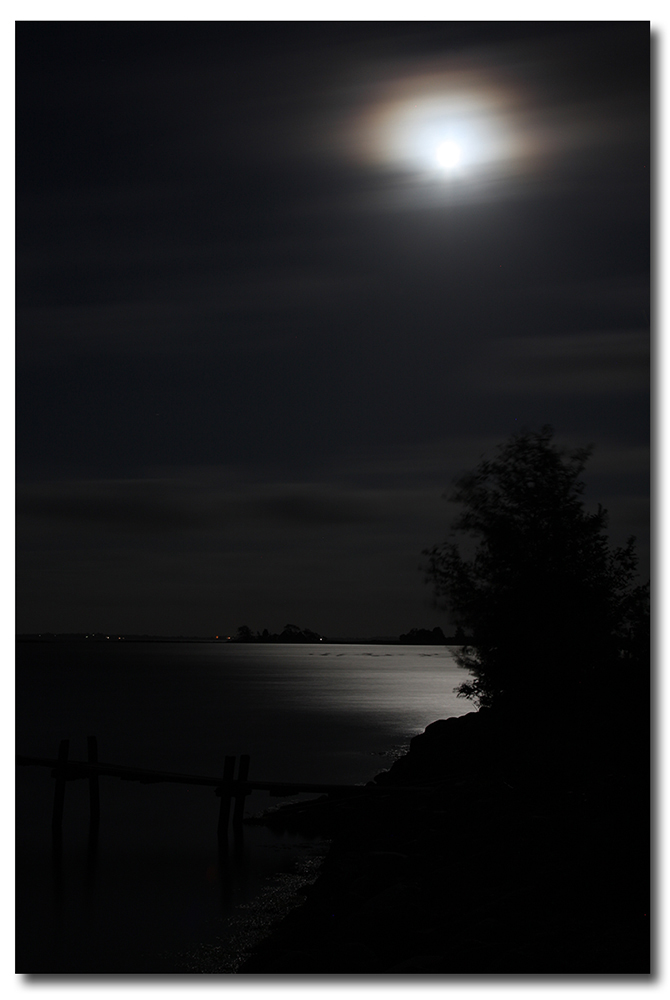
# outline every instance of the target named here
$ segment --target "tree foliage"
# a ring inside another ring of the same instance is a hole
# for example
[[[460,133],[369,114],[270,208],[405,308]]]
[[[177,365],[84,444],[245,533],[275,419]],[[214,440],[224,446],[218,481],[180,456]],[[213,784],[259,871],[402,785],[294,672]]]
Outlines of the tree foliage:
[[[565,706],[578,684],[584,693],[615,680],[623,663],[648,669],[649,630],[648,585],[636,585],[637,559],[633,537],[623,548],[610,549],[606,533],[607,513],[600,505],[593,513],[585,508],[581,476],[591,452],[589,447],[566,452],[554,446],[552,427],[544,426],[541,431],[520,433],[498,448],[499,453],[456,481],[451,500],[463,506],[452,527],[451,540],[427,550],[429,578],[434,586],[437,602],[448,610],[455,624],[473,638],[457,658],[472,676],[457,689],[480,706],[517,705]],[[468,556],[461,553],[455,534],[470,536],[475,546]]]

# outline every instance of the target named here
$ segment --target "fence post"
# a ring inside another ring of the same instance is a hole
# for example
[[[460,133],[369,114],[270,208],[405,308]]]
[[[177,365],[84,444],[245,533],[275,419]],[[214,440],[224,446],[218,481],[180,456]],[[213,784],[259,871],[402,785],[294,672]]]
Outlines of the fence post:
[[[97,771],[92,769],[89,773],[90,818],[90,828],[91,834],[96,834],[99,827],[100,815],[99,784],[99,776]],[[97,764],[98,760],[97,738],[94,736],[87,736],[88,763],[93,765]]]
[[[53,773],[55,778],[55,783],[54,800],[52,818],[52,836],[54,840],[60,840],[62,833],[62,825],[66,776],[66,767],[69,754],[69,740],[60,740],[58,755],[58,763]]]
[[[231,784],[233,780],[236,756],[226,756],[224,762],[223,778],[222,783],[218,827],[217,831],[219,843],[223,844],[227,843],[227,836],[232,790]]]
[[[247,789],[243,787],[243,783],[247,781],[250,761],[250,756],[245,754],[240,756],[240,760],[238,774],[238,790],[235,797],[235,803],[233,817],[233,827],[241,827],[243,819],[245,798],[248,793]]]

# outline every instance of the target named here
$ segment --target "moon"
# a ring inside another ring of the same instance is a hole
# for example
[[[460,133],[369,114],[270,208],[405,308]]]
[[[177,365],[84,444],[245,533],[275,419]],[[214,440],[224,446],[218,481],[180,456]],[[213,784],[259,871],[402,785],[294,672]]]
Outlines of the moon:
[[[446,170],[454,170],[462,164],[463,154],[462,148],[459,143],[451,139],[440,142],[435,151],[435,157],[439,166]]]

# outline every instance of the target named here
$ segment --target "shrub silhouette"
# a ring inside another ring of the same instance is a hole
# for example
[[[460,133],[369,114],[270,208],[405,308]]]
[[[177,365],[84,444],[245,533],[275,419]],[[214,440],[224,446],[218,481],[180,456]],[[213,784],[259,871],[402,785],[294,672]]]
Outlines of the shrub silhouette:
[[[606,533],[607,513],[600,505],[594,513],[585,509],[581,476],[592,449],[588,447],[565,453],[553,444],[553,428],[545,425],[540,431],[517,434],[498,448],[498,455],[458,479],[450,499],[463,507],[453,525],[450,540],[423,552],[430,558],[427,569],[439,605],[448,609],[455,624],[472,638],[456,659],[472,676],[456,690],[480,707],[529,707],[565,711],[575,698],[575,685],[582,701],[607,688],[610,694],[633,679],[641,688],[648,680],[649,628],[648,585],[636,586],[637,562],[634,537],[622,548],[610,549]],[[463,556],[455,539],[458,532],[475,540],[469,557]]]

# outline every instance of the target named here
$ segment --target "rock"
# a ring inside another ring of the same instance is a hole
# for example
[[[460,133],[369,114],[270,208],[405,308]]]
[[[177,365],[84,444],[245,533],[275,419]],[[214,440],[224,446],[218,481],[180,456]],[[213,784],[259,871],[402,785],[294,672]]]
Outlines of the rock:
[[[432,954],[428,955],[417,955],[396,964],[384,971],[391,974],[435,974],[444,973],[451,970],[445,969],[445,964],[444,957],[439,954]]]
[[[324,958],[321,954],[303,950],[277,949],[269,949],[258,953],[248,960],[240,971],[248,974],[261,973],[294,974],[318,973],[323,971]]]
[[[370,851],[365,854],[364,861],[368,869],[378,872],[393,872],[406,871],[409,863],[409,856],[404,853],[392,851]]]
[[[588,797],[574,795],[568,779],[574,770],[565,746],[573,736],[551,728],[538,712],[530,719],[495,716],[483,711],[438,721],[412,740],[409,752],[376,780],[377,792],[361,795],[337,825],[321,874],[301,907],[296,908],[240,972],[346,974],[589,974],[649,972],[648,808],[639,787],[649,778],[645,766],[611,760],[604,746]],[[383,788],[384,782],[419,787],[399,794]]]
[[[376,941],[380,936],[390,936],[394,939],[405,934],[409,928],[413,928],[415,919],[422,914],[422,899],[420,891],[414,884],[397,883],[386,888],[366,900],[350,918],[350,926],[354,929],[359,927],[367,940],[369,934],[373,933]]]
[[[427,727],[425,731],[412,739],[408,753],[396,761],[389,770],[376,777],[375,782],[381,784],[420,784],[463,775],[475,771],[490,771],[495,757],[492,751],[497,731],[487,708],[464,715],[438,720]]]
[[[377,972],[380,967],[380,957],[378,952],[357,941],[343,941],[332,948],[328,956],[329,971],[338,974],[368,974]]]

